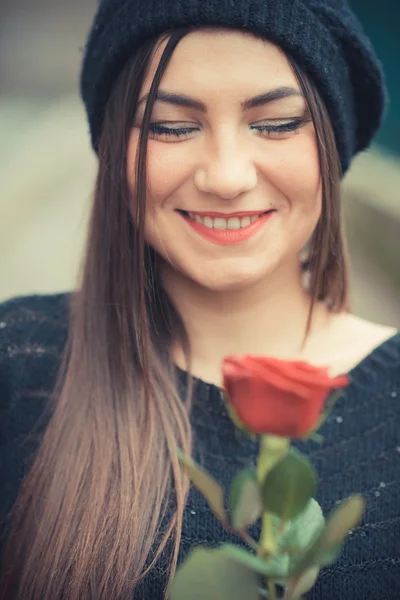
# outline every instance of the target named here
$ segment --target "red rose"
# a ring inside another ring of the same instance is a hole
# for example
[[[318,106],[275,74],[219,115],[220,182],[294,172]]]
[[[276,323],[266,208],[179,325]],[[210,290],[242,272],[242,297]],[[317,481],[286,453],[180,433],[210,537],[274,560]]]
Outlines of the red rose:
[[[317,368],[305,362],[295,361],[287,361],[268,357],[247,355],[226,357],[223,362],[222,369],[226,394],[236,414],[245,427],[253,433],[269,434],[291,438],[302,437],[311,431],[319,418],[329,394],[333,389],[346,387],[350,382],[346,375],[330,378],[327,368]]]

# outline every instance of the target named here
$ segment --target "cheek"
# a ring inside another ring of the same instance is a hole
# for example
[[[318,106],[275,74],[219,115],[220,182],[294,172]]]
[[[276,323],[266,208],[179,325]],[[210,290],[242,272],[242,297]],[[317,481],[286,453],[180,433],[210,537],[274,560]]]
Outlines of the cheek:
[[[177,143],[163,144],[158,142],[152,143],[150,142],[148,150],[148,160],[147,164],[148,174],[148,185],[151,196],[159,202],[167,201],[173,194],[181,188],[190,177],[192,169],[187,153],[183,153],[183,144]]]
[[[290,210],[310,213],[321,212],[321,180],[317,145],[314,132],[308,131],[299,133],[287,142],[277,143],[274,148],[274,153],[270,155],[264,165],[264,174],[268,179],[281,194],[285,202]]]
[[[149,139],[147,153],[147,175],[148,201],[159,204],[167,202],[170,197],[189,179],[192,171],[192,166],[188,158],[188,153],[183,151],[183,144],[175,143],[165,144]],[[133,133],[129,144],[127,160],[128,162],[128,179],[131,192],[133,192],[135,183],[135,168],[138,145],[138,134]]]

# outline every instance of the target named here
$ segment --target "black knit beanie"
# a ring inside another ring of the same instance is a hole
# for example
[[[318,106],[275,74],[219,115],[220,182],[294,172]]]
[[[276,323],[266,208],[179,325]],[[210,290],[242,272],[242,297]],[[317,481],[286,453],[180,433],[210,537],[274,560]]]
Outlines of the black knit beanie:
[[[343,172],[347,170],[353,156],[368,147],[381,122],[385,107],[386,95],[381,67],[360,24],[344,0],[103,0],[100,4],[91,29],[85,51],[81,76],[81,94],[87,110],[93,148],[97,152],[104,112],[113,84],[129,58],[144,41],[174,28],[210,26],[225,26],[250,31],[277,44],[294,59],[299,66],[309,74],[324,100],[332,121]]]

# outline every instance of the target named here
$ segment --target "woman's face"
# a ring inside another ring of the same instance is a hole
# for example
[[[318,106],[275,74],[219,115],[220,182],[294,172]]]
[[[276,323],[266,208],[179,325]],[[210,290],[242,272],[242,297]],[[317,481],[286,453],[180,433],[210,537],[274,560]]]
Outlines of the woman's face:
[[[316,135],[298,83],[284,54],[275,45],[241,32],[213,30],[191,32],[178,44],[160,84],[159,97],[154,106],[148,143],[146,215],[145,234],[147,241],[164,260],[165,268],[210,290],[220,291],[240,288],[260,281],[279,269],[284,269],[298,261],[298,254],[309,239],[319,219],[321,208],[321,189]],[[134,191],[135,163],[141,122],[146,100],[140,102],[128,149],[129,188]],[[165,43],[155,53],[141,98],[145,98]]]

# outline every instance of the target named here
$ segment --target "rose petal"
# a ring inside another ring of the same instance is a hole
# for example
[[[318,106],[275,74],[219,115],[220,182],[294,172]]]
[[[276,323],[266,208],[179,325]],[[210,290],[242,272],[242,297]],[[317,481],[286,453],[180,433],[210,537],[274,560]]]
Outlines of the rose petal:
[[[349,378],[345,375],[330,378],[327,367],[317,367],[301,361],[286,361],[271,357],[248,355],[243,356],[235,355],[224,358],[222,368],[225,389],[238,417],[246,427],[255,433],[267,433],[289,437],[301,437],[309,432],[317,422],[331,389],[348,386]]]

